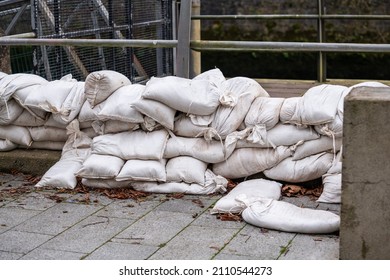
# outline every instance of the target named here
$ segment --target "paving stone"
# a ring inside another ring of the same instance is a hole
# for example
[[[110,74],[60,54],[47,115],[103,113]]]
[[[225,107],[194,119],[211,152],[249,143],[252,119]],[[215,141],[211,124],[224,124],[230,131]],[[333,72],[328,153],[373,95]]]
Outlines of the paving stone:
[[[19,225],[16,229],[20,231],[34,232],[55,235],[60,233],[84,219],[88,216],[95,212],[99,210],[103,206],[86,205],[80,204],[60,203]]]
[[[1,189],[21,188],[21,187],[25,186],[29,186],[32,184],[24,180],[12,180],[7,182],[6,182],[1,185]]]
[[[91,260],[145,260],[157,250],[160,248],[156,246],[143,245],[131,244],[108,242],[93,252],[88,256],[84,259]]]
[[[312,235],[298,234],[292,241],[285,254],[282,254],[279,259],[288,260],[339,260],[339,240],[338,236],[320,235]]]
[[[5,207],[7,206],[0,208],[0,233],[8,230],[27,220],[31,219],[32,217],[41,213],[40,211],[30,210],[21,209],[12,207]]]
[[[146,245],[162,246],[172,238],[184,228],[191,223],[193,219],[190,214],[174,212],[153,210],[133,224],[114,238],[113,241],[127,243],[134,243]]]
[[[10,230],[1,234],[0,233],[0,238],[1,250],[18,253],[27,253],[52,238],[53,236],[43,234],[23,232],[19,231]]]
[[[109,204],[113,202],[113,200],[106,196],[102,195],[99,193],[89,192],[86,196],[86,194],[79,193],[72,196],[67,199],[67,202],[72,203],[77,203],[93,205],[102,205],[104,206]]]
[[[42,246],[42,248],[86,253],[90,253],[116,235],[128,226],[135,221],[128,219],[119,219],[110,217],[94,216],[90,216],[74,226],[63,232]]]
[[[21,253],[17,253],[4,251],[0,251],[0,260],[16,260],[22,257],[24,255]]]
[[[140,202],[137,202],[133,200],[121,200],[115,201],[105,207],[101,210],[96,213],[96,215],[101,215],[111,217],[124,218],[128,218],[136,220],[140,218],[158,206],[161,202],[157,200],[148,200]]]
[[[45,210],[51,207],[57,203],[53,200],[44,196],[43,194],[37,193],[30,193],[16,199],[11,202],[6,206],[9,207],[16,207],[24,209],[39,210]]]
[[[242,221],[223,221],[217,218],[217,215],[213,215],[208,211],[207,211],[203,213],[198,217],[197,217],[191,225],[202,226],[214,227],[221,228],[240,228],[244,227],[246,223]]]
[[[23,260],[79,260],[83,258],[86,254],[84,253],[74,252],[55,250],[37,248],[20,258]]]
[[[212,259],[233,237],[240,229],[229,229],[210,227],[205,227],[193,226],[191,225],[183,230],[168,243],[154,254],[150,259],[167,259],[171,260],[180,259]]]
[[[223,249],[220,253],[226,254],[245,255],[257,258],[263,260],[268,260],[277,259],[280,254],[282,247],[285,246],[294,238],[295,234],[263,229],[256,227],[247,224]]]
[[[193,214],[199,214],[203,212],[213,204],[216,201],[206,196],[185,196],[178,199],[170,199],[161,204],[156,210],[165,211],[176,212]]]
[[[212,259],[217,260],[258,260],[258,258],[254,256],[243,255],[227,254],[221,253],[217,255]]]

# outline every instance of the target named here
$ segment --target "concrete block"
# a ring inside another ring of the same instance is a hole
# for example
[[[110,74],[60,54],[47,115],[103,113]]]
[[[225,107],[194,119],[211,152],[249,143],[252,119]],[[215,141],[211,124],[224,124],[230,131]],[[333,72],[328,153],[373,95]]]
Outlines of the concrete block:
[[[146,245],[130,244],[110,242],[107,242],[89,255],[84,259],[89,260],[145,260],[155,252],[160,247]]]
[[[85,255],[84,253],[73,252],[56,250],[45,249],[39,248],[37,248],[20,258],[22,260],[78,260],[82,259]]]
[[[390,259],[390,237],[389,233],[390,223],[390,151],[389,147],[390,131],[389,121],[390,117],[390,88],[375,88],[364,87],[355,89],[345,98],[343,153],[342,202],[341,211],[340,244],[340,259]]]
[[[0,238],[1,250],[11,252],[17,253],[21,253],[25,254],[41,245],[53,237],[49,235],[35,233],[23,232],[10,230],[1,234],[0,233]]]

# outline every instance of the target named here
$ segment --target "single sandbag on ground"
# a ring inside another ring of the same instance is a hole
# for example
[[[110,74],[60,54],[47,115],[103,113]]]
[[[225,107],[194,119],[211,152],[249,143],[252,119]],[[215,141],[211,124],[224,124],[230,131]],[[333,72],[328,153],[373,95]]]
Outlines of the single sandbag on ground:
[[[160,78],[153,77],[147,82],[143,97],[144,98],[155,100],[163,103],[172,108],[186,113],[200,115],[210,115],[215,111],[219,104],[219,98],[221,93],[220,89],[213,83],[206,80],[193,80],[172,76]]]
[[[299,183],[308,181],[320,178],[328,171],[332,164],[334,158],[334,154],[330,153],[323,152],[323,153],[316,154],[302,159],[294,161],[292,157],[289,157],[283,160],[278,164],[271,168],[263,171],[264,175],[269,178],[274,180],[283,181],[291,183]]]
[[[339,230],[340,222],[340,217],[332,212],[322,210],[318,210],[306,208],[302,208],[286,202],[263,198],[256,201],[256,202],[249,204],[247,208],[242,212],[242,216],[245,221],[255,226],[270,229],[288,232],[311,234],[326,234],[335,232]]]
[[[129,160],[125,163],[120,172],[116,177],[116,181],[153,181],[164,182],[167,180],[166,167],[166,159],[162,159],[158,161],[156,160]]]
[[[241,178],[261,172],[272,167],[276,165],[287,157],[291,156],[292,152],[290,148],[284,146],[280,146],[275,149],[270,148],[266,149],[250,148],[244,148],[236,149],[227,160],[213,165],[212,170],[214,173],[230,179]]]
[[[94,108],[98,104],[105,100],[115,91],[121,87],[126,85],[130,85],[131,81],[127,77],[120,73],[115,71],[109,70],[102,70],[100,71],[92,72],[86,77],[85,84],[85,92],[86,98],[91,107]]]
[[[281,190],[282,184],[278,182],[264,179],[254,179],[252,180],[244,181],[235,186],[230,192],[220,199],[219,199],[210,212],[211,214],[224,213],[241,213],[246,207],[246,205],[235,199],[240,196],[245,195],[249,202],[253,202],[260,198],[268,198],[272,199],[279,200],[281,195]]]

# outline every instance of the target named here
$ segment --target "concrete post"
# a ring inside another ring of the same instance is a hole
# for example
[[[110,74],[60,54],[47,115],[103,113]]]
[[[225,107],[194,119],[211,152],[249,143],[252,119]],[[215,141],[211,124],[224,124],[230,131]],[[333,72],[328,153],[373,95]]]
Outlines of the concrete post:
[[[201,73],[201,52],[193,51],[191,49],[190,70],[190,77],[192,78]],[[191,40],[201,40],[201,20],[192,20],[191,23]],[[199,0],[192,0],[192,14],[195,15],[200,15],[201,5],[201,1]]]
[[[343,157],[342,201],[341,210],[340,243],[340,259],[377,259],[390,260],[390,127],[389,123],[390,117],[390,88],[381,88],[364,87],[355,89],[345,98]]]

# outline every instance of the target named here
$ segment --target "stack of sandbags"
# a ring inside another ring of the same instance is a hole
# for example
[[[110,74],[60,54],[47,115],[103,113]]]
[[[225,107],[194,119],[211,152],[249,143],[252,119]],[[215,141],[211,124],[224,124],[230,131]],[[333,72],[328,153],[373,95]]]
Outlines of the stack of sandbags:
[[[71,75],[64,76],[62,79],[50,82],[36,75],[30,74],[14,74],[10,75],[3,75],[0,81],[0,90],[1,94],[0,109],[0,139],[2,139],[2,151],[9,150],[19,147],[61,150],[67,140],[66,127],[71,121],[75,119],[78,115],[84,100],[84,83],[75,81]]]

